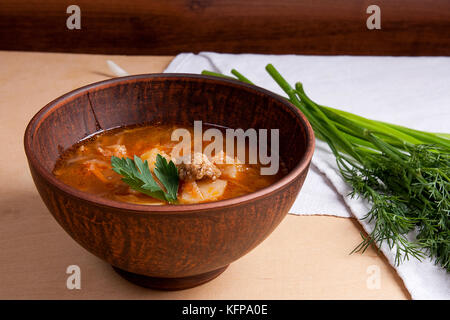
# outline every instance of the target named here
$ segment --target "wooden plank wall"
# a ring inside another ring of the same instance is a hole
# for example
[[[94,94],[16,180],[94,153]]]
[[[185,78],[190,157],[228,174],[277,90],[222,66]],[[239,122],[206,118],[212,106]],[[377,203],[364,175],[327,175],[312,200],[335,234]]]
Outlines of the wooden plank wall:
[[[0,4],[0,50],[20,50],[111,54],[170,55],[188,51],[203,51],[268,53],[382,55],[450,55],[450,0],[255,0],[72,0],[2,0]],[[81,30],[68,30],[66,26],[66,7],[76,3],[81,9]],[[367,8],[371,3],[381,7],[381,30],[368,30],[366,26]]]

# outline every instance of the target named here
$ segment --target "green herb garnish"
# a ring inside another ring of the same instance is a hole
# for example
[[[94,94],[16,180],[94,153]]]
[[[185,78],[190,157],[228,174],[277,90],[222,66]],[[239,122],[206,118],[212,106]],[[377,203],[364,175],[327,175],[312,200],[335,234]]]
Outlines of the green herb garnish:
[[[371,244],[381,245],[385,243],[396,252],[396,265],[411,256],[421,260],[426,254],[450,273],[450,135],[445,133],[430,133],[383,122],[368,119],[346,112],[317,104],[306,95],[300,82],[293,87],[283,78],[273,65],[269,64],[265,68],[269,74],[286,93],[289,101],[301,110],[311,123],[317,138],[327,142],[335,157],[342,177],[353,189],[351,196],[358,196],[367,200],[372,205],[371,209],[363,219],[374,222],[374,229],[368,237],[362,234],[363,242],[353,250],[364,252]],[[249,80],[234,69],[232,73],[240,80],[252,84]],[[410,231],[417,231],[415,240],[409,237]],[[205,71],[204,74],[221,75]]]
[[[123,176],[122,180],[126,183],[133,189],[154,198],[172,203],[176,203],[177,199],[177,194],[179,182],[178,172],[175,164],[171,161],[167,162],[165,158],[158,154],[156,158],[154,173],[164,188],[155,180],[149,168],[147,160],[143,161],[140,157],[134,155],[134,160],[127,158],[120,158],[113,156],[111,158],[111,164],[114,171]]]

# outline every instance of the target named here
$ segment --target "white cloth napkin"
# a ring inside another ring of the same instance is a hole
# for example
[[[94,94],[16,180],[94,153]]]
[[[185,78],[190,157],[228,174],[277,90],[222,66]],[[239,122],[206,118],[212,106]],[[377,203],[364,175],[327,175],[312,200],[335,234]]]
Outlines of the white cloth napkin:
[[[338,56],[263,55],[249,54],[222,54],[207,52],[197,54],[187,53],[179,54],[164,71],[170,73],[200,73],[203,69],[229,74],[234,67],[257,85],[284,95],[282,91],[265,70],[265,65],[271,62],[290,83],[301,81],[310,97],[321,104],[338,108],[370,118],[435,132],[450,132],[450,57],[374,57]],[[354,216],[360,219],[368,212],[369,206],[364,200],[352,199],[346,196],[351,190],[339,175],[334,158],[326,144],[317,140],[317,146],[312,162],[312,166],[301,192],[290,211],[294,214],[331,214],[344,217]],[[421,262],[414,260],[406,261],[398,267],[394,265],[394,253],[386,246],[382,246],[382,251],[403,280],[413,299],[450,299],[450,275],[427,259]],[[374,226],[364,220],[359,220],[366,231],[370,233]]]

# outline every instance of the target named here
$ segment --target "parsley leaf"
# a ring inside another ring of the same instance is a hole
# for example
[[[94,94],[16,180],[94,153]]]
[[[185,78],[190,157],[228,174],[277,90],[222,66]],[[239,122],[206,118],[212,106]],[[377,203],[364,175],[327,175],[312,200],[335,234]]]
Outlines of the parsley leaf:
[[[178,171],[175,165],[172,161],[167,162],[167,160],[159,154],[157,154],[156,161],[156,166],[154,172],[156,176],[166,189],[166,193],[165,195],[168,201],[172,202],[177,200],[177,193],[179,184],[179,180]]]
[[[158,179],[161,185],[155,180],[149,168],[147,160],[143,161],[140,157],[134,155],[134,160],[127,158],[120,158],[113,156],[111,158],[111,164],[114,171],[122,176],[122,180],[126,183],[133,189],[154,198],[172,203],[177,202],[177,194],[179,182],[178,172],[177,169],[172,161],[167,162],[165,158],[158,154],[157,157],[154,173]],[[162,185],[167,190],[164,190],[161,186]]]

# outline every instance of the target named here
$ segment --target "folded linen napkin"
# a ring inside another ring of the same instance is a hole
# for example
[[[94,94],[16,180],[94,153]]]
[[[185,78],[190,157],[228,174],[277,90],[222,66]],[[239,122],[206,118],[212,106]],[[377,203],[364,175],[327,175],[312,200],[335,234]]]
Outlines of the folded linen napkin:
[[[179,54],[164,71],[170,73],[200,73],[203,69],[229,74],[234,67],[257,85],[283,95],[282,91],[266,72],[264,67],[271,62],[291,84],[301,80],[308,95],[317,102],[351,112],[369,118],[385,121],[418,129],[436,132],[450,132],[450,57],[386,57],[322,56],[231,54],[223,54],[208,52],[202,52],[198,54],[186,53]],[[370,206],[362,199],[351,199],[346,196],[352,190],[340,177],[333,155],[325,143],[318,140],[310,171],[300,194],[290,211],[293,214],[330,214],[343,217],[354,216],[360,220],[368,211]],[[382,251],[403,280],[413,299],[450,299],[450,275],[427,259],[421,262],[414,260],[406,261],[399,266],[395,266],[394,261],[395,254],[386,246],[382,246]],[[367,232],[371,232],[373,225],[361,219],[360,222]]]

